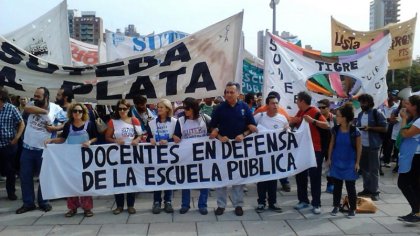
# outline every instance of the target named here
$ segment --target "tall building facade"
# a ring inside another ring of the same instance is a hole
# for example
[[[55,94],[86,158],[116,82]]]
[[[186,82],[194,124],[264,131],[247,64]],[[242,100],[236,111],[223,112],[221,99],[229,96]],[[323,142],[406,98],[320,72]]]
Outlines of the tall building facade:
[[[74,38],[74,18],[76,17],[80,17],[80,13],[79,11],[75,9],[70,9],[72,10],[68,10],[68,19],[69,29],[69,33],[71,38]]]
[[[257,36],[257,57],[264,60],[265,50],[266,41],[265,40],[265,32],[263,31],[258,31]],[[301,46],[301,43],[297,36],[295,35],[290,34],[290,32],[284,31],[282,31],[282,32],[280,35],[281,38],[285,40],[293,43],[299,46]],[[276,32],[275,35],[278,35],[278,32]]]
[[[90,44],[98,45],[99,42],[103,41],[103,22],[101,18],[96,16],[94,11],[82,11],[80,17],[73,17],[73,33],[70,34],[73,35],[73,38]]]
[[[140,37],[140,34],[136,31],[136,27],[132,24],[129,24],[128,27],[125,27],[124,35],[126,36],[133,37]]]
[[[387,24],[399,22],[400,0],[375,0],[370,2],[370,20],[369,29],[372,30],[380,28],[387,25]]]

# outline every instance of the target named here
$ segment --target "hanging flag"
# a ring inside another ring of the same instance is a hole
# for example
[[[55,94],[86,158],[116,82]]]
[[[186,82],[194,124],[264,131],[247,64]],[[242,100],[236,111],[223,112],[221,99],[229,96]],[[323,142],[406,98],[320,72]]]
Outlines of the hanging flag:
[[[324,98],[328,98],[333,101],[346,101],[354,99],[361,94],[367,93],[373,96],[375,105],[379,106],[387,97],[387,92],[386,75],[388,67],[388,50],[391,45],[391,36],[388,31],[384,31],[368,44],[355,50],[332,53],[323,53],[318,51],[306,50],[269,33],[266,36],[266,43],[264,77],[264,97],[271,91],[276,91],[281,95],[280,105],[285,108],[289,114],[295,114],[298,109],[296,105],[296,95],[302,91],[310,91],[312,95],[313,101],[318,101]]]
[[[71,60],[71,55],[69,37],[70,39],[67,12],[67,4],[65,0],[58,5],[40,17],[28,24],[14,31],[4,35],[5,38],[15,45],[35,56],[41,58],[46,61],[53,63],[65,65],[72,65]]]
[[[113,104],[121,98],[130,99],[139,94],[147,97],[152,103],[161,98],[167,98],[173,101],[181,101],[187,97],[202,98],[223,95],[226,83],[234,79],[238,57],[238,52],[242,26],[243,12],[235,15],[198,32],[157,50],[116,61],[94,65],[78,67],[65,66],[48,62],[34,56],[17,47],[9,41],[0,36],[0,85],[8,88],[11,93],[19,95],[32,97],[37,87],[44,86],[51,90],[52,95],[61,87],[68,87],[72,89],[77,99],[92,99],[104,104]]]
[[[112,61],[122,59],[128,57],[145,53],[150,51],[155,50],[170,44],[187,36],[188,34],[178,31],[168,31],[158,34],[154,34],[144,36],[136,37],[130,37],[119,33],[115,33],[107,31],[106,33],[107,51],[106,49],[107,57],[107,61]]]
[[[413,49],[417,15],[415,17],[407,21],[399,23],[390,24],[380,29],[372,31],[357,31],[339,22],[332,17],[331,18],[331,27],[332,51],[337,51],[358,49],[370,43],[377,35],[382,33],[385,30],[389,30],[392,37],[392,44],[389,50],[388,56],[389,62],[389,69],[397,69],[409,67],[412,65]]]

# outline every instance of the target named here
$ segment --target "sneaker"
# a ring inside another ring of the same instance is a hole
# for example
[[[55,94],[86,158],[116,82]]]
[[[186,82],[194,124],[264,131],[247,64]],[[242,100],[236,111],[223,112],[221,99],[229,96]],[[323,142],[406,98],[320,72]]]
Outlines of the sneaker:
[[[338,207],[334,207],[330,214],[333,216],[336,216],[338,214],[339,208]]]
[[[384,167],[389,168],[391,168],[391,165],[388,163],[386,163],[385,162]]]
[[[129,214],[135,214],[136,213],[136,209],[133,207],[128,207],[127,211],[128,211]]]
[[[286,184],[282,184],[281,190],[285,192],[290,192],[291,190],[290,184],[288,183],[284,183]]]
[[[372,194],[371,197],[372,201],[378,201],[379,199],[379,193],[374,193],[376,194]]]
[[[207,208],[199,208],[199,211],[201,215],[207,215],[208,213],[208,212]]]
[[[309,204],[304,202],[299,202],[295,207],[294,205],[294,209],[299,210],[309,207]]]
[[[179,212],[181,213],[179,214],[184,214],[188,212],[189,211],[189,207],[182,207]]]
[[[280,213],[282,212],[282,208],[281,208],[276,204],[272,204],[274,205],[269,205],[268,209],[275,212]]]
[[[218,207],[215,211],[215,215],[223,215],[225,208]]]
[[[262,204],[258,204],[257,208],[255,209],[257,213],[261,213],[264,212],[265,208],[266,207]]]
[[[350,210],[347,216],[347,218],[351,218],[355,216],[355,211],[354,210]]]
[[[413,214],[409,216],[404,219],[405,222],[415,223],[420,222],[420,216],[416,215],[417,214]]]
[[[416,214],[412,212],[404,216],[398,216],[397,220],[402,221],[404,221],[408,218],[412,217],[412,216]]]
[[[331,185],[327,185],[325,193],[326,192],[332,194],[334,190],[334,185],[330,184]]]
[[[36,209],[36,206],[35,205],[30,207],[23,206],[20,208],[16,210],[16,214],[20,214],[25,213],[29,211],[32,211]]]
[[[364,190],[360,192],[356,195],[359,196],[369,196],[373,194],[371,192],[367,190]]]
[[[242,207],[238,206],[235,208],[235,214],[238,216],[242,216],[243,215],[243,211]]]
[[[117,215],[123,212],[123,207],[118,207],[112,211],[114,215]]]
[[[319,215],[317,214],[321,214],[321,208],[319,207],[313,207],[313,208],[312,210],[313,214]]]
[[[48,212],[52,210],[52,206],[50,204],[46,204],[42,206],[39,206],[39,209],[45,212]]]
[[[171,202],[165,202],[164,207],[164,211],[167,213],[173,213],[174,211],[173,207],[172,206]]]
[[[161,204],[159,202],[155,202],[153,205],[152,209],[152,213],[155,214],[159,214],[161,211]]]
[[[248,189],[245,185],[243,188],[243,192],[246,192],[244,193],[248,192]]]

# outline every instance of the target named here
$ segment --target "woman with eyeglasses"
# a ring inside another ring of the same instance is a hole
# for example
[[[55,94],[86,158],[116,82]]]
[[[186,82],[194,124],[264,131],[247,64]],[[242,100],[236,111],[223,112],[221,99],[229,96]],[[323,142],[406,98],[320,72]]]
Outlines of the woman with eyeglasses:
[[[91,122],[89,120],[88,110],[87,110],[86,106],[81,103],[72,103],[69,108],[67,114],[68,120],[64,126],[63,131],[60,137],[46,140],[44,144],[55,143],[62,143],[66,142],[68,144],[80,144],[84,147],[89,147],[91,143],[96,142],[97,138],[97,133],[95,125]],[[74,216],[77,212],[77,208],[80,207],[84,210],[84,214],[87,218],[93,216],[92,207],[93,209],[93,200],[91,196],[82,196],[80,197],[76,196],[67,198],[67,206],[69,210],[65,215],[65,217],[70,217]]]
[[[175,142],[177,143],[181,140],[176,136],[174,136],[175,128],[177,124],[177,119],[173,117],[173,108],[171,102],[167,99],[161,99],[157,104],[158,115],[154,120],[149,121],[147,129],[147,136],[149,140],[152,145],[166,145],[170,142]],[[167,213],[171,213],[174,211],[172,205],[172,190],[164,190],[164,211]],[[153,214],[159,214],[161,211],[162,196],[161,195],[162,191],[154,191],[154,200],[152,210]]]
[[[108,122],[108,128],[105,132],[105,140],[110,143],[115,143],[121,145],[131,145],[136,146],[141,140],[143,133],[140,122],[136,117],[132,117],[130,110],[131,104],[127,100],[123,99],[117,102],[116,108],[116,112],[113,119]],[[113,214],[117,215],[121,213],[124,208],[124,203],[125,195],[124,193],[121,194],[114,194],[117,207],[113,210]],[[127,198],[127,210],[129,214],[136,214],[136,209],[134,208],[135,198],[135,192],[125,194]]]
[[[207,136],[208,132],[206,120],[210,120],[210,116],[206,119],[204,114],[200,115],[200,109],[198,101],[191,97],[187,97],[183,102],[184,116],[182,116],[178,119],[178,123],[175,129],[175,133],[174,137],[185,139]],[[206,188],[202,188],[204,189],[200,189],[200,193],[198,201],[198,206],[200,214],[204,215],[208,215],[207,204],[208,194],[209,190]],[[180,214],[185,214],[190,209],[191,191],[190,189],[182,189],[182,202],[180,212]]]

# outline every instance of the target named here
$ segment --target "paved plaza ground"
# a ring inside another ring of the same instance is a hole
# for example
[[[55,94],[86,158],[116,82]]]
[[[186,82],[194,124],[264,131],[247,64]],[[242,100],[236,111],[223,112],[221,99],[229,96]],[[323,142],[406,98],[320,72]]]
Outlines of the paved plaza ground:
[[[236,216],[230,202],[223,216],[215,216],[214,211],[216,207],[215,192],[211,192],[208,203],[209,214],[204,216],[199,214],[197,204],[198,191],[192,191],[192,209],[184,215],[179,214],[181,191],[175,191],[173,202],[175,213],[169,214],[163,212],[157,215],[151,214],[152,197],[152,193],[140,193],[137,197],[135,206],[138,214],[130,215],[125,211],[119,215],[113,215],[111,209],[115,208],[114,196],[94,197],[94,217],[87,218],[80,213],[71,218],[63,217],[67,210],[65,200],[55,200],[51,202],[53,210],[47,213],[37,210],[18,215],[14,211],[22,205],[19,184],[17,194],[20,198],[16,201],[10,201],[6,198],[5,183],[0,183],[0,235],[10,236],[29,235],[33,236],[42,235],[161,235],[169,236],[174,235],[186,236],[191,235],[241,235],[258,236],[281,235],[420,235],[420,224],[410,224],[398,221],[397,216],[410,213],[410,207],[396,185],[397,175],[392,173],[390,169],[385,169],[385,176],[380,179],[380,200],[376,202],[378,210],[375,214],[357,214],[355,218],[349,219],[341,213],[333,218],[329,213],[332,209],[332,194],[322,192],[322,215],[313,215],[309,208],[299,211],[294,210],[293,207],[297,202],[295,181],[292,176],[292,190],[289,194],[278,190],[278,202],[283,209],[283,213],[276,213],[268,211],[259,214],[255,212],[257,195],[255,184],[249,184],[245,197],[244,215],[240,217]],[[357,191],[361,191],[362,180],[357,180]],[[325,178],[323,178],[323,190],[325,190]]]

